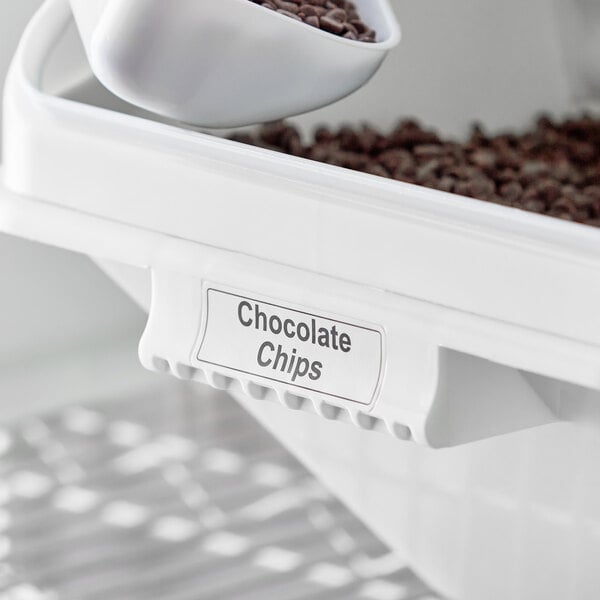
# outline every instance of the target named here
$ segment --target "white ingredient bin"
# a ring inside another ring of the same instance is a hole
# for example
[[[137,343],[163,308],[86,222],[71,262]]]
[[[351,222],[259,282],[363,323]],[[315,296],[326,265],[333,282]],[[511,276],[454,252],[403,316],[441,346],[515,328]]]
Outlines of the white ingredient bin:
[[[386,542],[402,553],[424,578],[453,600],[595,599],[600,585],[600,390],[600,230],[253,148],[159,121],[116,100],[93,80],[74,28],[67,0],[49,0],[31,23],[15,59],[6,87],[3,183],[7,190],[0,204],[0,228],[5,232],[91,255],[150,312],[148,324],[139,347],[144,366],[228,390],[285,443]],[[296,343],[297,355],[321,366],[321,377],[273,367],[273,361],[252,362],[265,341],[274,353],[283,337],[245,325],[255,310],[295,326],[338,331],[338,348],[309,340]],[[351,352],[342,351],[341,333],[348,335]]]

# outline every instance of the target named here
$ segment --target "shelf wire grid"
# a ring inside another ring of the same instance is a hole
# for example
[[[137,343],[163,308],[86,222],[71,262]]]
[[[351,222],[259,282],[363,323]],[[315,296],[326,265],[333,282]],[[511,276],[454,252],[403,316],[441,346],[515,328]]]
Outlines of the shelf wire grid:
[[[191,394],[186,388],[164,389],[116,400],[69,406],[53,413],[29,418],[0,430],[0,600],[441,600],[397,557],[380,542],[282,446],[230,398],[220,393]]]

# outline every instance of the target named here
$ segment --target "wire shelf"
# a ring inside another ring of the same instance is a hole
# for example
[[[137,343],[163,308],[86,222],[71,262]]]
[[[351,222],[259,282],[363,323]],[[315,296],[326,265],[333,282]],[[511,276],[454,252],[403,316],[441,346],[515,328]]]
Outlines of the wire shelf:
[[[72,406],[53,413],[24,420],[0,432],[0,600],[304,600],[438,600],[437,596],[307,472],[273,437],[225,395],[209,391],[203,399],[177,387],[114,401]]]

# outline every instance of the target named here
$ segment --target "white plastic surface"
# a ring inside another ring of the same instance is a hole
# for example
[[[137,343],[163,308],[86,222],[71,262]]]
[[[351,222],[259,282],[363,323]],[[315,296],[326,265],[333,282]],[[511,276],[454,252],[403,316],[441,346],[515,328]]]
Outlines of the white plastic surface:
[[[66,0],[52,0],[31,26],[13,68],[7,92],[6,183],[12,190],[0,206],[0,226],[3,230],[128,265],[111,271],[152,313],[140,350],[145,364],[228,388],[264,421],[390,544],[404,551],[418,571],[455,600],[596,600],[600,579],[597,567],[600,546],[598,505],[600,342],[600,234],[597,230],[263,151],[104,108],[117,105],[92,84],[71,95],[89,98],[89,105],[47,93],[48,61],[70,23]],[[286,384],[268,387],[259,379],[234,377],[227,369],[195,371],[189,361],[203,317],[203,281],[242,290],[251,295],[378,325],[386,331],[386,376],[380,396],[370,412],[315,396],[302,399]],[[371,427],[407,433],[425,444],[445,445],[559,419],[574,421],[437,452],[360,430]],[[262,395],[349,421],[358,427],[327,422],[257,399]],[[153,282],[151,303],[145,285],[150,270]]]
[[[44,205],[18,198],[5,202],[1,225],[6,231],[152,270],[154,301],[139,353],[145,365],[225,387],[237,384],[255,396],[276,398],[290,407],[313,410],[327,418],[348,421],[363,429],[377,429],[434,446],[447,446],[560,419],[560,408],[531,386],[520,370],[546,377],[551,387],[563,381],[594,389],[600,388],[600,291],[599,278],[600,236],[597,230],[298,159],[46,94],[41,87],[49,54],[70,20],[67,2],[56,0],[47,4],[26,34],[8,81],[5,182],[17,194],[49,203]],[[302,389],[285,379],[273,381],[269,371],[241,372],[236,358],[222,365],[196,364],[207,285],[232,290],[241,295],[353,324],[366,324],[382,332],[382,374],[376,395],[355,402],[333,397],[325,388]]]
[[[376,44],[353,41],[314,28],[245,0],[178,0],[176,9],[165,0],[70,0],[92,69],[105,86],[117,95],[133,104],[170,118],[207,127],[230,127],[268,121],[299,114],[334,102],[356,90],[372,77],[390,49],[397,45],[400,37],[398,26],[386,0],[357,0],[356,4],[365,22],[379,33]]]

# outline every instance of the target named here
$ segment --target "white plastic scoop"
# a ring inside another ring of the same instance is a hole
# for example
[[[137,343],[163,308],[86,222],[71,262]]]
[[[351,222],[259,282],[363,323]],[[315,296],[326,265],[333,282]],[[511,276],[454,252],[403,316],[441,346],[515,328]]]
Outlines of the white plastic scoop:
[[[167,117],[204,127],[234,127],[279,119],[309,111],[331,103],[351,93],[367,82],[379,68],[388,51],[400,41],[400,30],[387,0],[354,0],[362,19],[377,32],[377,43],[369,43],[350,40],[320,30],[246,0],[70,0],[91,66],[98,79],[112,92],[135,105]]]

